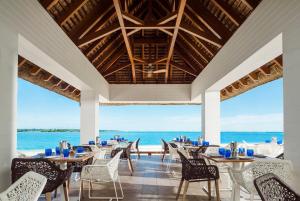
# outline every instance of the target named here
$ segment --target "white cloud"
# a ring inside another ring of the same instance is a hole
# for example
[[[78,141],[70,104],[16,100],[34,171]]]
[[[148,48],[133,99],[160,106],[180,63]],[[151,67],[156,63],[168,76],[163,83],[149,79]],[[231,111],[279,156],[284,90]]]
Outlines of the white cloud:
[[[274,114],[253,115],[236,115],[238,116],[225,117],[221,119],[221,130],[224,131],[283,131],[283,114],[281,113],[272,113]]]

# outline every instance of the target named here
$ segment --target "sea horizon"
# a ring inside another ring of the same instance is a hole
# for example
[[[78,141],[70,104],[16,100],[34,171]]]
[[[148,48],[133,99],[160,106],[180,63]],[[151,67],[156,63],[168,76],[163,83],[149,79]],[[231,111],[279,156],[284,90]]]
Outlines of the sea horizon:
[[[32,150],[50,148],[55,148],[61,140],[66,140],[71,143],[71,145],[80,145],[80,135],[79,131],[66,131],[60,132],[46,131],[48,132],[33,130],[35,131],[26,131],[18,132],[17,137],[17,150]],[[161,140],[162,138],[167,141],[170,141],[177,137],[181,135],[185,135],[192,140],[196,140],[202,135],[201,131],[122,131],[104,130],[100,130],[99,135],[101,140],[108,140],[114,137],[114,135],[119,135],[130,141],[133,141],[140,138],[140,145],[161,145]],[[271,140],[272,137],[277,137],[278,140],[282,140],[284,135],[283,132],[241,132],[237,131],[231,132],[227,132],[221,131],[221,143],[223,144],[228,143],[233,141],[240,142],[246,141],[248,143],[259,143],[264,142],[267,140]],[[209,142],[212,144],[214,142]]]

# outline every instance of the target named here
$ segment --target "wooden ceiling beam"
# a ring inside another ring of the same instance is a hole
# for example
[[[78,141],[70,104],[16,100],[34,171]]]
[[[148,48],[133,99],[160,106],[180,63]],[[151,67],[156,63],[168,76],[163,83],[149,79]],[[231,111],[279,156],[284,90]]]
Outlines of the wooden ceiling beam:
[[[131,64],[132,63],[128,62],[120,65],[116,65],[112,67],[103,73],[103,76],[106,77],[111,75],[121,70],[130,66]]]
[[[112,66],[116,64],[122,57],[126,52],[126,49],[122,47],[122,48],[114,53],[104,65],[105,66],[103,66],[99,68],[101,73],[103,73],[107,70]]]
[[[234,10],[232,6],[230,6],[225,2],[221,0],[211,0],[211,2],[213,2],[215,6],[219,8],[236,26],[240,26],[243,23],[244,19],[242,19],[238,13]]]
[[[189,67],[195,71],[195,72],[200,73],[203,68],[203,66],[197,62],[196,63],[194,57],[193,57],[189,54],[185,54],[187,53],[183,51],[182,48],[177,48],[180,46],[176,45],[175,47],[175,51],[183,60]]]
[[[156,29],[173,29],[175,28],[174,23],[169,23],[171,22],[161,25],[156,24],[158,23],[146,23],[143,25],[137,25],[130,22],[125,22],[124,25],[125,23],[124,29],[147,29],[151,30]]]
[[[122,12],[122,16],[124,19],[129,21],[137,25],[143,25],[144,23],[144,21],[133,15],[129,13]]]
[[[134,63],[132,50],[130,44],[129,39],[126,32],[125,25],[123,20],[121,8],[119,2],[119,0],[113,0],[113,1],[118,18],[119,24],[120,24],[122,33],[124,40],[128,55],[129,59],[131,63],[131,66],[133,83],[136,83],[135,64]]]
[[[142,37],[138,37],[140,38],[133,38],[134,44],[151,44],[166,45],[167,43],[167,38],[154,37],[148,38]]]
[[[44,7],[48,10],[52,8],[55,4],[57,4],[59,0],[43,0],[42,3],[43,7]]]
[[[187,10],[188,10],[205,25],[207,29],[208,29],[215,35],[220,39],[224,39],[226,41],[229,39],[232,34],[231,31],[226,28],[224,24],[223,24],[201,4],[196,1],[189,1],[189,4],[186,5]]]
[[[111,5],[111,1],[109,0],[102,0],[100,4],[94,8],[92,12],[88,15],[88,17],[84,19],[76,29],[72,30],[72,32],[70,36],[72,40],[76,42],[77,40],[81,38],[89,32],[97,25],[100,20],[106,22],[109,22],[105,20],[101,20],[109,12],[110,12],[111,9],[113,9],[113,5]]]
[[[96,32],[91,33],[86,35],[77,42],[77,46],[82,47],[90,43],[100,39],[117,31],[121,29],[117,23],[116,23],[111,24],[111,25]]]
[[[119,36],[113,37],[112,37],[97,50],[94,53],[89,59],[93,64],[99,57],[100,57],[108,51],[109,51],[111,47],[118,47],[120,43],[124,42],[122,40],[122,38],[120,34]]]
[[[183,24],[180,26],[180,30],[181,30],[192,35],[213,45],[219,48],[221,48],[224,44],[225,43],[216,37],[213,37],[213,36],[203,31],[201,31],[187,24]]]
[[[272,61],[279,67],[282,68],[283,66],[282,55],[279,56]]]
[[[178,14],[175,10],[175,12],[170,13],[166,16],[158,20],[157,24],[160,25],[166,24],[167,23],[177,18],[177,14]]]
[[[127,37],[128,37],[142,30],[143,29],[134,29],[128,32],[127,33]]]
[[[178,14],[176,19],[175,26],[172,38],[171,39],[170,45],[168,50],[167,59],[166,68],[165,79],[165,83],[167,83],[168,82],[169,70],[170,61],[173,54],[175,44],[179,29],[180,25],[183,15],[186,3],[186,0],[180,0],[179,6],[178,9]]]
[[[19,57],[18,62],[18,67],[22,67],[26,62],[27,60],[25,58],[21,57]]]
[[[124,43],[122,43],[117,44],[116,42],[116,46],[110,46],[110,48],[102,52],[104,53],[94,62],[94,66],[98,69],[99,67],[103,66],[103,65],[111,56],[112,55],[116,52],[123,48],[122,44]]]
[[[72,2],[71,6],[69,6],[67,11],[66,11],[60,16],[59,17],[56,21],[61,27],[72,15],[73,15],[88,1],[86,0],[75,0],[77,1]]]
[[[182,39],[184,41],[204,60],[208,63],[211,60],[210,57],[208,57],[206,53],[195,44],[191,39],[191,38],[184,33],[180,33],[179,31],[179,35]]]
[[[253,10],[257,5],[257,2],[254,0],[241,0],[247,7]]]
[[[179,64],[173,61],[170,61],[170,64],[174,67],[193,76],[196,77],[197,77],[196,73],[193,71],[194,70],[184,65]]]
[[[141,58],[134,57],[134,60],[142,64],[158,64],[164,62],[166,62],[167,58],[165,57],[160,58],[156,59],[152,60],[154,59],[148,59],[148,60]]]
[[[34,72],[31,72],[31,75],[35,76],[39,74],[42,70],[42,68],[37,68],[39,69]]]

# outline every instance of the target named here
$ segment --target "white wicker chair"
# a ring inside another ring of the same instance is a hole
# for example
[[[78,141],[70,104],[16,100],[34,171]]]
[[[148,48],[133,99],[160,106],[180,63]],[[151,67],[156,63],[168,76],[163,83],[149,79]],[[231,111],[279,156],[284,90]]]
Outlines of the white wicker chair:
[[[3,201],[37,201],[39,197],[42,192],[45,185],[47,181],[47,178],[42,175],[39,174],[31,171],[32,172],[28,172],[25,174],[8,188],[8,189],[0,194],[0,200]]]
[[[93,146],[91,146],[91,148],[95,155],[94,156],[94,160],[93,164],[94,163],[98,160],[104,160],[107,152],[107,151],[108,150],[99,148],[95,145]]]
[[[176,176],[180,174],[180,173],[175,171],[171,171],[171,163],[174,161],[178,162],[179,160],[180,162],[180,157],[177,151],[179,150],[186,158],[190,158],[190,157],[187,151],[182,148],[175,148],[170,145],[170,143],[167,143],[169,150],[169,156],[167,164],[167,169],[166,169],[168,173],[172,173],[174,177],[175,176]]]
[[[254,195],[258,195],[254,185],[254,180],[259,177],[263,175],[268,173],[272,173],[278,176],[281,180],[285,181],[285,182],[290,180],[292,175],[292,165],[291,161],[286,160],[274,159],[256,159],[256,160],[247,166],[240,170],[238,170],[230,169],[230,171],[233,181],[240,185],[243,188],[250,194],[250,200],[252,201],[254,199]]]
[[[81,174],[81,180],[79,196],[79,201],[81,198],[81,196],[83,188],[83,183],[84,181],[89,182],[89,199],[117,199],[115,200],[123,199],[124,197],[123,191],[118,173],[118,169],[121,153],[122,155],[123,151],[120,151],[108,162],[104,164],[90,165],[84,166],[83,170]],[[110,183],[108,182],[113,182],[115,193],[115,197],[100,197],[92,196],[91,194],[91,190],[92,184],[97,184]],[[117,189],[116,186],[116,182],[118,182],[120,187],[121,193],[121,197],[118,197]]]

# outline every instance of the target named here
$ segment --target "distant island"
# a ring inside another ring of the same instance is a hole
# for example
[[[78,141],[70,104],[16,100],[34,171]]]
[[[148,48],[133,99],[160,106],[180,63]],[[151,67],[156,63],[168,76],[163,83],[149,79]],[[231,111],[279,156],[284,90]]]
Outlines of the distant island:
[[[78,129],[40,129],[34,128],[32,129],[17,129],[17,132],[80,132],[80,130]],[[118,132],[120,131],[114,130],[99,130],[99,132],[110,131]]]

